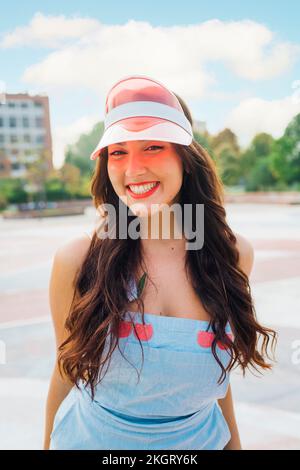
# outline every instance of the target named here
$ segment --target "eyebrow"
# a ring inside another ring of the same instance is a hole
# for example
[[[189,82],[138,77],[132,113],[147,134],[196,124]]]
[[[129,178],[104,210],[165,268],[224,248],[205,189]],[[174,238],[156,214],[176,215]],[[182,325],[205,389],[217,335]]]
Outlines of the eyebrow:
[[[116,145],[125,146],[128,144],[125,142],[117,142],[119,143],[111,144],[112,145]],[[149,140],[143,140],[145,141],[140,141],[141,144],[144,144],[148,142],[153,142]]]

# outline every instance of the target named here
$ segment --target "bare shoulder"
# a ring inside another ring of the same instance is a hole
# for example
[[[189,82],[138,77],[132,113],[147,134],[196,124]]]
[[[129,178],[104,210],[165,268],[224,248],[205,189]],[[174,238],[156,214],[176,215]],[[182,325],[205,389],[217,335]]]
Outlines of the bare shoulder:
[[[236,238],[236,246],[239,252],[240,259],[239,260],[239,265],[243,272],[248,276],[249,276],[252,270],[253,265],[254,261],[254,250],[253,246],[249,240],[245,237],[238,233],[234,232],[234,234]]]
[[[50,287],[54,286],[54,290],[55,296],[58,292],[62,295],[70,294],[74,287],[76,275],[82,264],[86,256],[90,246],[91,240],[88,236],[83,234],[62,244],[56,251],[54,255],[53,262]],[[62,285],[64,289],[61,289]]]
[[[69,313],[74,294],[76,294],[75,284],[77,272],[82,264],[90,246],[91,241],[86,235],[82,235],[63,244],[57,249],[54,256],[49,285],[49,296],[50,308],[55,329],[57,346],[61,343],[66,336],[66,332],[64,328],[65,321]]]
[[[73,270],[77,270],[82,264],[90,246],[91,240],[88,236],[84,234],[80,236],[70,240],[60,246],[56,251],[55,256],[55,260],[67,269]]]

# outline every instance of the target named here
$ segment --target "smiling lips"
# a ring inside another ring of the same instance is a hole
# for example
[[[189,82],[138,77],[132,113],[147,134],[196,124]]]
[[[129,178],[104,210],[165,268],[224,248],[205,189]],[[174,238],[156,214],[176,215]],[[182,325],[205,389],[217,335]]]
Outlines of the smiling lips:
[[[128,192],[132,197],[137,199],[140,198],[144,198],[149,196],[154,193],[155,190],[159,187],[160,183],[159,181],[155,181],[157,182],[152,182],[145,184],[131,184],[126,187]]]

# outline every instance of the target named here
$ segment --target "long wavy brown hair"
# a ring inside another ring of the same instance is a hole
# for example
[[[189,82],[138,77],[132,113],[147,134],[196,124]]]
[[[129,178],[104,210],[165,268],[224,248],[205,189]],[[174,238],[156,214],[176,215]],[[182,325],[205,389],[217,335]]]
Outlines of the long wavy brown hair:
[[[223,187],[217,173],[216,164],[205,149],[194,138],[190,146],[174,145],[183,162],[183,180],[179,196],[179,204],[191,204],[194,211],[195,204],[204,204],[204,246],[198,250],[187,250],[185,263],[194,289],[211,318],[210,324],[214,333],[212,352],[221,368],[220,382],[224,380],[227,372],[235,366],[241,368],[245,376],[245,369],[272,369],[272,364],[266,362],[265,357],[271,359],[268,353],[268,345],[272,336],[271,348],[274,362],[274,349],[277,342],[277,333],[272,329],[262,326],[257,320],[248,277],[238,266],[239,254],[236,245],[236,237],[226,221]],[[76,275],[73,301],[65,325],[69,335],[59,348],[58,362],[59,370],[64,372],[73,384],[77,386],[82,382],[91,389],[92,399],[94,399],[96,385],[101,381],[100,376],[106,362],[110,359],[114,350],[118,345],[120,322],[128,304],[127,295],[130,281],[140,267],[145,271],[140,239],[99,237],[95,231],[86,256]],[[98,208],[107,203],[115,206],[116,216],[116,234],[119,227],[119,208],[120,200],[113,188],[108,175],[107,166],[108,154],[106,146],[97,160],[91,183],[91,192],[95,207]],[[226,369],[218,358],[216,347],[218,340],[223,343],[230,355],[230,361]],[[183,100],[176,94],[189,121],[193,125],[191,113]],[[133,219],[137,218],[124,203],[126,212],[127,228]],[[229,338],[225,332],[225,326],[229,320],[234,338]],[[144,324],[144,304],[141,297],[137,300]],[[104,355],[106,341],[110,342],[108,352]]]

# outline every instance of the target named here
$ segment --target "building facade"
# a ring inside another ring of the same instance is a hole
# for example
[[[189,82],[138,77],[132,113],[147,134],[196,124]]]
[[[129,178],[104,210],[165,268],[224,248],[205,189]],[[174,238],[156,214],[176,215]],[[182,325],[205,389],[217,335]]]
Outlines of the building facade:
[[[2,93],[0,103],[0,178],[15,177],[25,177],[28,168],[28,164],[32,164],[39,157],[43,159],[46,167],[49,171],[53,168],[52,155],[52,143],[50,123],[49,104],[48,96],[42,95],[38,95],[32,96],[26,93],[22,94],[16,94]]]

